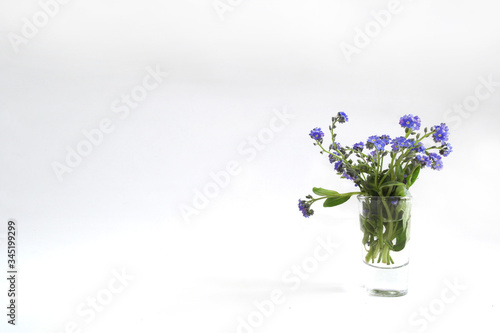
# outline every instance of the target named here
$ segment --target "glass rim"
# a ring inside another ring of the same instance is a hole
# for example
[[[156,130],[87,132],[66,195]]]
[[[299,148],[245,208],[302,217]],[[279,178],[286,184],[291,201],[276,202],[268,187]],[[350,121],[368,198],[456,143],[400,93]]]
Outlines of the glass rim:
[[[373,196],[365,195],[359,194],[361,195],[357,195],[358,200],[361,200],[369,198],[376,198],[377,200],[386,199],[392,200],[396,199],[401,200],[411,200],[412,198],[412,196],[411,195],[401,196]]]

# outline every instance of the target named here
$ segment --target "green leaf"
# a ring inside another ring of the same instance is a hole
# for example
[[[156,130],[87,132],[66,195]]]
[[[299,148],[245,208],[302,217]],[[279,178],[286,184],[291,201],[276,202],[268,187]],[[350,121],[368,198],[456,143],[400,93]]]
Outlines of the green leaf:
[[[400,164],[397,168],[396,173],[396,179],[403,179],[404,177],[404,173],[402,168]]]
[[[380,189],[391,187],[390,189],[383,194],[386,196],[405,196],[406,192],[406,185],[403,183],[396,181],[390,181],[380,186]]]
[[[363,235],[362,243],[363,245],[367,244],[369,237],[369,233],[365,232],[364,233],[364,237]]]
[[[321,188],[314,187],[313,189],[313,193],[320,196],[326,196],[330,197],[332,196],[336,196],[340,195],[338,192]]]
[[[392,186],[406,186],[405,184],[400,182],[395,181],[392,181],[385,183],[381,186],[379,187],[382,188]]]
[[[418,177],[421,167],[422,166],[416,166],[418,167],[414,170],[408,183],[408,187],[412,186],[414,184]]]
[[[397,252],[398,252],[404,249],[405,247],[407,238],[406,237],[406,233],[407,232],[403,231],[396,237],[396,243],[393,247],[393,250]]]
[[[333,196],[326,199],[323,205],[325,207],[331,207],[339,205],[344,203],[350,199],[351,195],[341,195],[333,197]]]
[[[404,197],[408,195],[408,188],[407,190],[406,186],[398,186],[394,192],[393,195],[394,196]]]

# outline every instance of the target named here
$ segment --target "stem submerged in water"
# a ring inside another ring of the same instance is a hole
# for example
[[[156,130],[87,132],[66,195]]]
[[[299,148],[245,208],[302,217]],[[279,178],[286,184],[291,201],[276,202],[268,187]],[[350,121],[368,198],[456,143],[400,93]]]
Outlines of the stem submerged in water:
[[[361,224],[361,228],[363,232],[363,244],[366,251],[365,260],[368,263],[373,263],[389,265],[394,265],[395,262],[391,255],[391,252],[398,252],[405,248],[410,215],[404,212],[411,208],[407,202],[408,198],[394,197],[365,197],[360,199],[362,204],[362,212],[360,216]]]

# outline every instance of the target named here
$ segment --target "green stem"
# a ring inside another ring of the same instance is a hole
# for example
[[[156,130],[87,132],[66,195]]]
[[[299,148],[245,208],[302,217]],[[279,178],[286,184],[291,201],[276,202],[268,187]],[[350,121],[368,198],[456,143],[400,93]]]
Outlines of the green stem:
[[[407,150],[407,151],[403,153],[396,159],[397,154],[394,154],[389,165],[388,170],[386,174],[381,180],[380,183],[382,184],[388,175],[391,174],[391,179],[392,181],[396,180],[396,171],[395,169],[401,164],[402,160],[408,156],[411,151],[412,150]],[[430,136],[436,132],[434,131],[431,131],[423,136],[414,142],[416,146],[419,143],[424,139]],[[405,139],[407,139],[410,135],[412,130],[408,130],[405,135]],[[410,163],[406,163],[403,168],[403,165],[402,167],[404,170],[408,165]],[[429,150],[433,148],[438,149],[440,148],[438,147],[432,147],[425,150]]]
[[[339,155],[339,156],[336,155],[327,150],[323,147],[319,141],[316,141],[318,145],[322,150],[330,155],[337,157],[344,157],[344,156],[337,148],[335,144],[334,142],[333,147],[335,150]],[[355,170],[353,166],[348,162],[349,161],[345,158],[342,159],[349,165],[352,170]],[[358,174],[363,181],[366,181],[365,177],[364,179],[362,173],[358,172]]]

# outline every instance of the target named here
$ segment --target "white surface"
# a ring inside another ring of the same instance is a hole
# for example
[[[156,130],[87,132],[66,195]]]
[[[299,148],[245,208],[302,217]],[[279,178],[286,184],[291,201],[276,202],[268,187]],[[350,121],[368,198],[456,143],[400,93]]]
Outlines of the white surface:
[[[499,257],[497,203],[500,87],[494,87],[472,112],[447,111],[475,96],[484,77],[499,82],[500,25],[497,19],[498,7],[491,1],[401,1],[401,12],[348,63],[339,46],[342,42],[353,43],[356,27],[362,29],[374,19],[370,12],[388,8],[386,1],[242,1],[221,21],[210,1],[70,1],[16,53],[9,41],[9,33],[21,33],[24,17],[30,19],[41,9],[37,1],[6,1],[0,4],[0,227],[13,217],[19,222],[19,269],[18,326],[9,326],[2,311],[1,331],[26,332],[238,332],[239,320],[255,312],[254,302],[268,300],[273,290],[283,290],[285,300],[254,332],[357,331],[391,332],[498,331],[498,274],[495,266]],[[349,145],[375,134],[399,135],[398,117],[410,113],[420,115],[425,127],[449,121],[454,152],[445,161],[444,171],[425,170],[411,192],[414,196],[410,293],[401,299],[370,298],[362,292],[356,200],[331,210],[315,206],[316,216],[306,221],[295,206],[315,185],[351,192],[352,186],[332,173],[330,164],[313,147],[307,133],[315,126],[326,128],[332,115],[345,111],[351,120],[339,130],[339,142]],[[114,128],[61,183],[52,168],[53,161],[64,163],[68,146],[75,149],[85,138],[82,132],[94,129],[107,117]],[[240,166],[224,188],[188,224],[179,211],[182,205],[192,205],[195,193],[213,181],[209,173],[220,173],[233,160]],[[318,245],[317,238],[331,237],[340,246],[295,290],[282,278],[292,266],[310,258]],[[141,85],[150,68],[170,73],[128,116],[113,112],[113,102]],[[252,138],[274,124],[281,128],[259,151],[250,149]],[[91,319],[89,297],[113,297]],[[133,279],[122,289],[114,276],[124,269]],[[446,281],[466,286],[452,301]],[[295,116],[282,126],[275,113],[286,110]],[[0,280],[0,304],[7,303],[5,279]],[[432,318],[424,320],[420,311],[430,306]],[[6,254],[1,254],[0,267],[5,272]]]

